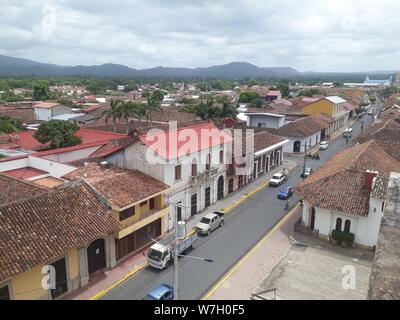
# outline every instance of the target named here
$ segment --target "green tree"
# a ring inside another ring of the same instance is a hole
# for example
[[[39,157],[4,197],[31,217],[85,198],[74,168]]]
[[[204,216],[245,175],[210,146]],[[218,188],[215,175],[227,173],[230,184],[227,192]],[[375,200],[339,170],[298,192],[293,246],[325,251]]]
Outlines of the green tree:
[[[222,107],[219,112],[218,116],[225,119],[227,118],[231,119],[235,119],[238,113],[237,112],[237,107],[234,105],[227,102],[222,103]]]
[[[288,84],[284,84],[282,83],[278,85],[277,84],[277,88],[281,93],[283,98],[284,97],[289,97],[290,93],[289,85]]]
[[[259,94],[255,92],[242,92],[239,97],[239,103],[250,103],[255,99],[260,98]]]
[[[21,120],[17,118],[13,118],[5,116],[1,116],[0,119],[0,134],[17,132],[17,131],[21,130],[22,126],[22,122]]]
[[[50,99],[52,96],[51,91],[50,93],[49,87],[47,82],[39,81],[41,82],[36,82],[33,87],[33,99],[36,101],[44,101]]]
[[[219,114],[219,112],[218,108],[214,106],[214,101],[212,97],[207,96],[206,102],[202,101],[194,108],[196,116],[198,116],[205,120],[209,121],[218,118]]]
[[[110,102],[110,106],[111,108],[104,111],[103,111],[102,115],[107,117],[105,118],[106,124],[111,118],[113,125],[113,131],[116,132],[117,132],[117,126],[116,128],[117,120],[121,119],[123,115],[122,114],[121,110],[121,106],[124,102],[120,100],[113,100]]]
[[[151,118],[152,112],[156,111],[161,110],[161,102],[163,101],[164,97],[163,93],[159,90],[156,90],[147,97],[147,105],[144,112],[147,122],[151,121]]]
[[[129,118],[134,117],[138,118],[140,120],[145,114],[145,110],[143,106],[139,104],[132,101],[127,101],[129,102],[121,102],[119,107],[120,109],[120,116],[125,120],[126,124],[126,134],[129,134]]]
[[[261,108],[264,102],[265,101],[261,98],[255,98],[257,99],[253,99],[250,104],[251,107],[260,108]]]
[[[54,149],[67,147],[76,145],[81,143],[81,139],[75,135],[75,134],[79,128],[76,124],[61,120],[50,120],[50,121],[42,123],[34,134],[34,138],[40,142],[44,144],[50,142],[50,148]]]

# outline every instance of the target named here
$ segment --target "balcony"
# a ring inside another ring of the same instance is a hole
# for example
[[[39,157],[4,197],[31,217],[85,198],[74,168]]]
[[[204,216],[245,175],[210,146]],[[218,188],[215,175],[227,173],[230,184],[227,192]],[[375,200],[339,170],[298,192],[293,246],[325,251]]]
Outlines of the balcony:
[[[216,174],[217,176],[218,171],[218,167],[214,167],[216,168],[211,168],[210,170],[206,170],[205,173],[206,179],[209,179],[215,176]]]
[[[141,214],[138,218],[135,216],[125,221],[120,222],[120,230],[117,234],[115,238],[120,239],[129,234],[139,229],[168,214],[171,207],[167,206],[161,209],[153,209]]]
[[[205,175],[205,173],[199,173],[195,176],[192,176],[190,177],[191,181],[190,179],[191,184],[198,184],[204,182],[206,180]]]

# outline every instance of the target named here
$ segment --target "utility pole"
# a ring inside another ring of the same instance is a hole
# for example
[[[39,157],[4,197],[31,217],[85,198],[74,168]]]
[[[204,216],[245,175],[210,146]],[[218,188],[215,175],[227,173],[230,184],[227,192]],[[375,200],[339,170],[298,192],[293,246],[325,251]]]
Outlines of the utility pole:
[[[178,222],[177,207],[174,203],[173,205],[174,219],[174,259],[173,278],[174,296],[174,300],[179,300],[179,274],[178,270],[179,264],[178,258],[179,260],[178,243]]]
[[[305,177],[306,166],[307,152],[307,142],[306,140],[304,145],[305,151],[304,157],[303,172],[303,180]]]

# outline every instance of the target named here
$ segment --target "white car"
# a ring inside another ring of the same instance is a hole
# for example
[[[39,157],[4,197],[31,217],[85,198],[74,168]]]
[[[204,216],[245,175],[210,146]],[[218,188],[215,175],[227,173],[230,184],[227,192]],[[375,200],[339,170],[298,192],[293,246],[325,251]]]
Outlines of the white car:
[[[328,145],[329,146],[327,141],[323,141],[319,144],[319,148],[320,150],[324,150],[328,149]]]
[[[208,235],[214,230],[219,227],[222,227],[224,224],[223,213],[217,212],[213,213],[206,214],[202,219],[201,219],[199,223],[196,224],[195,228],[198,232],[200,234],[204,235]]]
[[[276,187],[277,187],[284,183],[287,179],[286,175],[285,175],[282,173],[277,173],[273,175],[269,182],[269,186]]]

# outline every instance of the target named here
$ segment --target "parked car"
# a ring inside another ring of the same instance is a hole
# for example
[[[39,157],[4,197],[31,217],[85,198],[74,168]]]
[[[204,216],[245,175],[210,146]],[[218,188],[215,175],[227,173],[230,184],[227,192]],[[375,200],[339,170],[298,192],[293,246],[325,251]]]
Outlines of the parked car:
[[[286,200],[292,196],[293,194],[293,187],[285,187],[280,190],[277,196],[277,198],[282,200]]]
[[[313,169],[311,168],[305,168],[304,174],[303,172],[301,175],[302,176],[300,177],[305,178],[309,176],[313,173]]]
[[[277,173],[273,175],[269,182],[269,186],[273,187],[277,187],[287,181],[287,176],[282,173]]]
[[[199,234],[204,235],[208,235],[214,230],[219,227],[222,227],[224,224],[224,217],[223,219],[224,214],[220,212],[213,212],[215,213],[210,213],[205,215],[195,227]]]
[[[162,284],[149,292],[143,299],[144,300],[173,300],[174,298],[174,290],[172,286],[166,284]]]
[[[343,135],[344,138],[350,137],[349,138],[352,136],[353,130],[354,129],[351,128],[344,130]]]
[[[328,143],[327,141],[322,141],[319,145],[319,150],[324,150],[328,149],[329,144]]]

